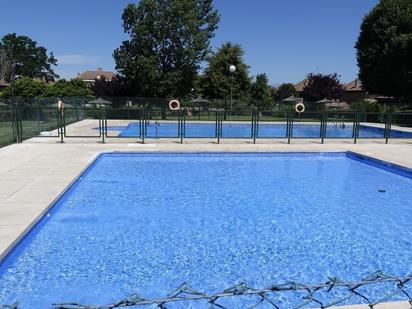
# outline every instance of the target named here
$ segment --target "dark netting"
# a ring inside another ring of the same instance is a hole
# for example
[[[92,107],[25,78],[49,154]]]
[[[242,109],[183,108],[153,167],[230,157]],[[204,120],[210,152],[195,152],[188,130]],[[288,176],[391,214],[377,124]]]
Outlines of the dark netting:
[[[105,110],[105,131],[107,137],[116,138],[140,138],[142,130],[141,129],[141,120],[143,116],[143,110],[136,108],[113,108]]]
[[[326,124],[325,137],[328,138],[354,138],[355,130],[354,132],[355,126],[355,122],[356,118],[354,112],[328,111],[325,120]]]
[[[146,110],[144,122],[143,121],[144,129],[144,133],[146,138],[178,138],[180,135],[180,111],[174,111],[166,109],[158,109],[154,110]]]
[[[260,111],[256,112],[256,119],[257,123],[256,130],[256,138],[287,138],[287,112],[279,110],[277,111],[268,110],[270,111]]]
[[[103,129],[102,125],[104,117],[104,112],[105,112],[103,108],[83,107],[73,107],[65,107],[63,114],[63,131],[65,137],[81,137],[85,138],[90,137],[100,137]]]
[[[54,309],[97,309],[126,307],[163,308],[201,307],[216,308],[285,308],[282,304],[285,298],[289,299],[289,304],[287,308],[327,308],[340,305],[357,304],[365,304],[372,308],[379,304],[394,301],[408,301],[412,306],[411,289],[411,282],[412,276],[398,277],[378,272],[358,281],[348,282],[335,277],[322,284],[303,284],[295,282],[287,282],[283,284],[277,284],[264,288],[255,288],[242,283],[218,292],[208,293],[190,288],[188,284],[184,283],[168,294],[154,299],[135,294],[111,304],[99,305],[84,304],[73,302],[51,304]],[[3,305],[3,308],[11,308],[16,309],[20,308],[17,303],[12,305]]]
[[[398,114],[393,114],[391,115],[389,120],[390,124],[390,138],[412,138],[412,113],[396,113]]]

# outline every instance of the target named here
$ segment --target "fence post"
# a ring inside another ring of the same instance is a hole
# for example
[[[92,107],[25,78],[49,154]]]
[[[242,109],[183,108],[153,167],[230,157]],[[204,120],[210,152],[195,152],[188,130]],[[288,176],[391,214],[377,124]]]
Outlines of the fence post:
[[[321,144],[325,143],[324,142],[325,135],[326,131],[327,120],[326,111],[323,111],[321,119]]]
[[[389,110],[386,115],[385,128],[385,144],[388,144],[388,141],[390,137],[392,121],[392,114]]]
[[[17,120],[16,111],[16,107],[14,103],[15,102],[12,102],[11,107],[11,120],[12,126],[13,138],[16,143],[20,142],[18,140]]]
[[[141,139],[142,137],[142,110],[140,107],[139,112],[139,120],[138,118],[139,124],[139,137],[137,137]]]
[[[357,142],[357,140],[359,132],[358,129],[359,131],[359,113],[358,110],[355,114],[354,129],[354,144],[358,143]]]
[[[141,115],[141,122],[142,124],[140,134],[141,132],[142,144],[146,143],[145,142],[146,128],[146,109],[144,105]]]
[[[218,114],[218,110],[216,110],[215,117],[215,135],[216,139],[218,135],[218,119],[219,121]]]
[[[252,132],[253,142],[255,145],[256,141],[257,132],[258,124],[258,113],[257,109],[256,109],[252,111]]]
[[[63,133],[64,137],[67,137],[66,128],[66,114],[63,114],[63,124],[62,129],[63,127]],[[79,113],[77,108],[75,109],[76,111],[76,118],[77,116],[76,120],[78,121],[79,120],[78,113]]]
[[[180,139],[180,143],[183,144],[183,140],[185,133],[185,114],[183,110],[182,109],[179,113],[179,129]]]
[[[65,111],[63,107],[61,110],[58,110],[58,132],[60,136],[60,143],[64,143],[64,138],[63,133],[64,135],[63,126],[64,122],[63,120],[65,117]]]
[[[254,139],[254,129],[255,117],[255,113],[253,109],[251,111],[251,137],[253,141]]]
[[[105,143],[105,114],[106,112],[104,107],[100,107],[99,117],[100,127],[101,129],[102,143]]]
[[[177,112],[177,122],[178,128],[177,126],[178,132],[177,137],[180,138],[181,138],[181,120],[182,114],[181,116],[181,111],[180,108]]]
[[[289,111],[287,113],[287,134],[288,144],[290,144],[292,135],[293,133],[293,112]]]
[[[13,104],[13,105],[15,109],[15,114],[16,132],[16,142],[21,144],[23,136],[22,119],[22,113],[20,110],[18,105],[14,103]]]
[[[220,111],[215,112],[217,113],[217,142],[219,145],[220,141],[221,134],[222,126],[221,128],[222,122],[222,116]]]

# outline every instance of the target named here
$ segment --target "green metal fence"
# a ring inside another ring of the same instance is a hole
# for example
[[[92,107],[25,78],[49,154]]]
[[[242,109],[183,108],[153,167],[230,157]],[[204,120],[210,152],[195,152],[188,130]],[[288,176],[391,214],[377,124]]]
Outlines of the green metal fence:
[[[14,117],[11,109],[6,106],[7,107],[0,107],[0,147],[16,142],[16,136],[13,118]]]
[[[32,137],[55,137],[62,143],[68,138],[91,138],[103,142],[112,138],[132,139],[143,143],[148,140],[159,139],[174,139],[182,143],[186,140],[195,139],[212,139],[219,143],[223,139],[246,139],[254,143],[260,140],[283,140],[289,143],[295,139],[313,139],[322,142],[329,139],[351,139],[354,143],[364,139],[370,139],[381,140],[387,143],[392,139],[412,139],[412,113],[372,113],[348,111],[308,111],[299,114],[294,111],[266,110],[258,110],[254,109],[229,111],[216,108],[171,111],[162,107],[158,108],[138,108],[134,107],[112,108],[96,108],[80,106],[76,107],[72,106],[60,110],[56,107],[44,107],[25,104],[21,105],[0,107],[0,145],[6,145],[15,142],[19,142]]]

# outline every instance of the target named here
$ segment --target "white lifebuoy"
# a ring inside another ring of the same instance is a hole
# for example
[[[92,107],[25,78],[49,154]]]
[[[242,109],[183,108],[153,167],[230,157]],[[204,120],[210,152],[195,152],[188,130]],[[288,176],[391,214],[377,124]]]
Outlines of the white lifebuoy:
[[[171,100],[169,103],[169,109],[172,110],[179,110],[180,108],[180,102],[177,100]]]
[[[302,103],[297,103],[295,106],[295,111],[300,114],[301,112],[302,114],[305,110],[305,105]]]

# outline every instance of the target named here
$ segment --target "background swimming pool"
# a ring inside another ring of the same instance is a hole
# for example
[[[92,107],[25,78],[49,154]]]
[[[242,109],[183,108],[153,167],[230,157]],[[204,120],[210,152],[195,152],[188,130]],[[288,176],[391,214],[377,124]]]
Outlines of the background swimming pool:
[[[178,123],[149,121],[146,127],[146,136],[154,138],[159,137],[179,137]],[[185,122],[185,132],[184,136],[190,138],[202,137],[211,138],[216,137],[216,124],[211,122],[197,123]],[[251,138],[252,134],[251,123],[233,123],[229,124],[225,123],[222,126],[222,138]],[[286,138],[286,124],[271,124],[259,123],[257,138]],[[321,128],[319,124],[304,124],[294,123],[292,137],[320,138],[320,132]],[[348,124],[344,126],[332,124],[328,124],[326,131],[326,138],[353,138],[353,124]],[[140,127],[138,123],[131,123],[126,126],[109,126],[107,131],[120,131],[119,135],[123,137],[131,137],[140,136]],[[380,128],[361,125],[359,127],[359,138],[384,138],[384,128]],[[391,137],[396,138],[412,138],[412,132],[405,132],[391,129]]]
[[[62,198],[51,212],[0,266],[0,304],[19,301],[23,308],[48,308],[52,302],[73,301],[89,304],[105,304],[121,299],[130,294],[137,293],[148,297],[165,295],[184,282],[199,290],[218,291],[243,281],[255,287],[264,287],[290,280],[308,283],[326,282],[328,276],[339,276],[346,280],[356,280],[379,270],[402,276],[412,272],[412,179],[358,161],[341,154],[108,154],[102,155],[68,192]],[[279,293],[271,297],[278,303],[287,308],[297,300],[292,295]],[[203,308],[199,305],[205,303],[197,303],[191,308]]]

